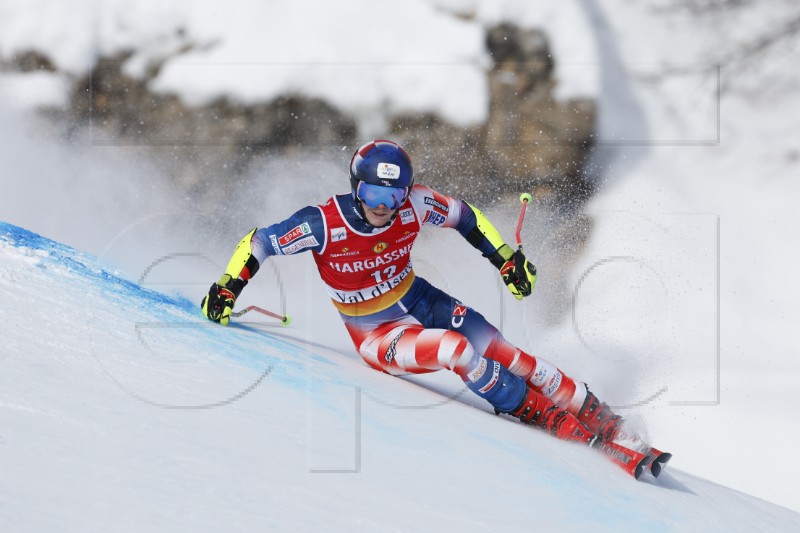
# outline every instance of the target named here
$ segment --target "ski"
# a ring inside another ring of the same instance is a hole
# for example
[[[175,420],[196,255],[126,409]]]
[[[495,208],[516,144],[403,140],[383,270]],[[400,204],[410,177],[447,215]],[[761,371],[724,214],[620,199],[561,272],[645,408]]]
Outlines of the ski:
[[[635,451],[639,451],[650,458],[649,469],[654,478],[658,478],[672,457],[671,453],[661,451],[648,444],[639,437],[635,435],[625,435],[622,431],[614,442],[617,444]]]
[[[657,449],[651,447],[649,454],[651,460],[650,465],[650,469],[651,473],[654,477],[658,478],[672,457],[672,454],[667,452],[663,452]]]
[[[632,450],[614,442],[599,440],[593,447],[623,469],[624,471],[638,480],[653,459],[651,455]]]
[[[635,434],[628,434],[623,430],[619,430],[613,440],[615,444],[624,448],[641,453],[649,457],[649,469],[651,474],[656,478],[660,475],[672,457],[672,453],[663,452],[646,443],[642,438]]]

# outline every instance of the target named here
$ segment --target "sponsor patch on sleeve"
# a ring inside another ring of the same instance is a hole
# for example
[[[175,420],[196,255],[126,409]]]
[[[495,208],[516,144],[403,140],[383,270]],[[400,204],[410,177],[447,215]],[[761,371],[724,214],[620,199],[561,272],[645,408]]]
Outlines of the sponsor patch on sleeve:
[[[277,236],[274,234],[269,235],[269,236],[271,243],[272,246],[275,252],[275,253],[280,255],[282,253],[278,244]]]
[[[290,243],[304,236],[312,233],[311,229],[309,224],[305,222],[295,227],[285,234],[277,239],[281,247],[284,247]]]
[[[446,220],[445,216],[437,212],[432,210],[427,212],[424,221],[423,219],[423,224],[431,224],[441,226]]]
[[[425,197],[424,202],[428,205],[432,206],[436,210],[445,215],[449,212],[449,208],[447,204],[443,200],[445,199],[441,199],[430,197]]]
[[[319,245],[319,243],[316,238],[312,235],[310,235],[294,242],[288,246],[282,247],[282,253],[287,255],[295,253],[303,249]]]

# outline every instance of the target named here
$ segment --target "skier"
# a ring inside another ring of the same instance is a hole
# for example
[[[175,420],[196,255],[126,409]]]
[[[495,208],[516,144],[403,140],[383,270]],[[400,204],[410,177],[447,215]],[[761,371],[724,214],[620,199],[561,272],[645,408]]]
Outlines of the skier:
[[[455,229],[495,266],[512,295],[519,300],[531,294],[537,279],[536,267],[520,251],[511,248],[480,210],[465,201],[447,196],[414,182],[412,163],[405,150],[392,141],[374,140],[357,149],[350,162],[350,193],[333,196],[321,205],[304,207],[282,222],[250,231],[239,243],[222,277],[212,285],[201,305],[204,316],[226,326],[237,298],[268,257],[311,251],[321,277],[360,355],[371,367],[390,374],[423,373],[445,369],[455,372],[471,391],[488,401],[498,413],[505,413],[550,432],[559,438],[595,446],[615,440],[622,421],[583,384],[571,378],[549,361],[530,354],[511,344],[479,313],[414,274],[410,259],[411,249],[421,227],[426,224]]]

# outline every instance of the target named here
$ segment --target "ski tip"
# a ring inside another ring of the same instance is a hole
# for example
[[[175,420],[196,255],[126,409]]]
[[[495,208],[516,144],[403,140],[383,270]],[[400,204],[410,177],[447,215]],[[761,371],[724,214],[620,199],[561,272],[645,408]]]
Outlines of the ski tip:
[[[652,457],[646,455],[636,466],[633,473],[634,478],[637,480],[641,477],[642,473],[647,469],[647,467],[651,465]]]
[[[658,478],[672,457],[672,453],[662,452],[654,458],[652,458],[652,462],[650,466],[651,472],[654,477]]]

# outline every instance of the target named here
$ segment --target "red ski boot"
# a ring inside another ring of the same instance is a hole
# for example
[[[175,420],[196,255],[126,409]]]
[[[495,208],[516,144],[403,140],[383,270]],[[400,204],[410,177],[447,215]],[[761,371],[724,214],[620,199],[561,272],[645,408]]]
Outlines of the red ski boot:
[[[557,438],[564,440],[579,442],[592,446],[597,442],[598,438],[590,429],[569,412],[556,406],[552,400],[528,387],[524,400],[518,408],[508,413],[520,419],[523,423],[537,426],[549,432]]]
[[[587,426],[566,410],[560,408],[548,398],[528,387],[523,403],[517,409],[508,413],[518,418],[524,423],[537,426],[549,432],[559,439],[582,443],[596,449],[636,479],[638,479],[643,471],[651,462],[652,458],[646,453],[642,453],[612,442],[606,442],[590,430]]]
[[[577,414],[577,418],[605,441],[614,441],[620,431],[622,422],[622,417],[614,413],[606,403],[600,403],[596,396],[586,387],[587,394],[582,406]]]
[[[639,436],[625,431],[623,427],[623,420],[621,416],[615,414],[606,403],[601,403],[593,393],[587,388],[587,395],[577,417],[582,422],[591,430],[600,436],[604,444],[613,443],[617,446],[623,445],[624,449],[648,456],[645,465],[649,464],[652,475],[657,478],[672,457],[670,453],[659,451],[642,440]]]

